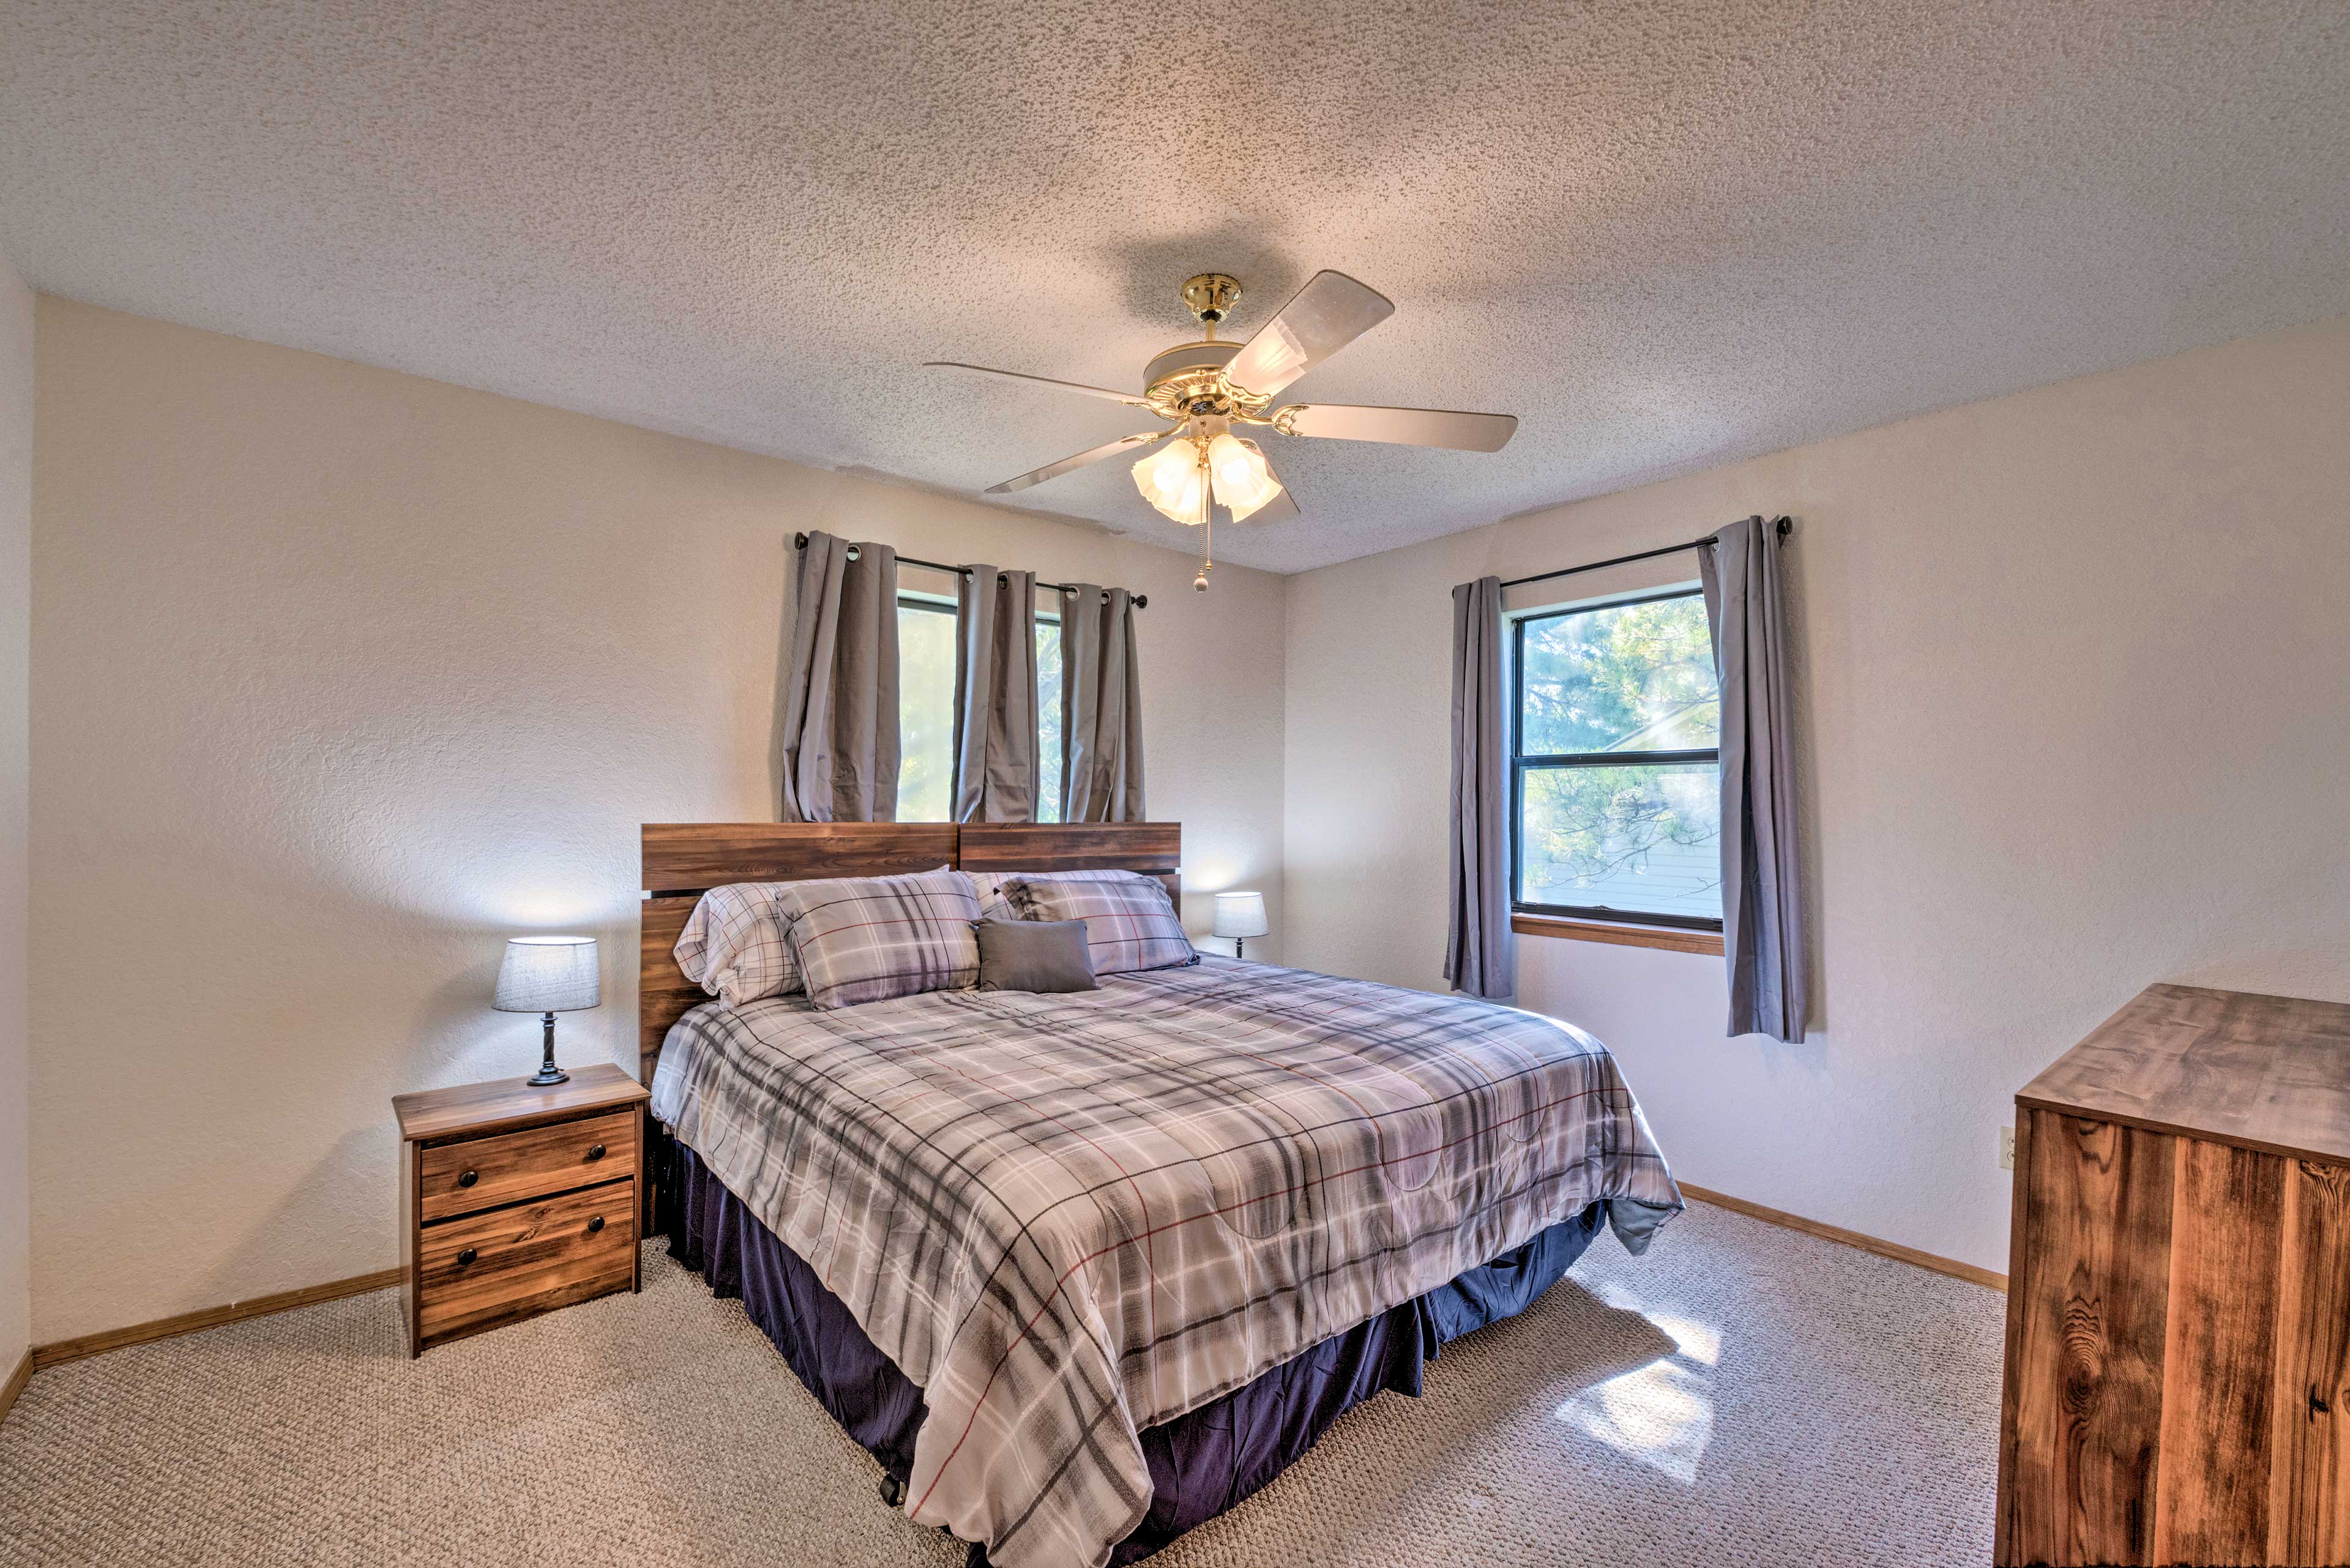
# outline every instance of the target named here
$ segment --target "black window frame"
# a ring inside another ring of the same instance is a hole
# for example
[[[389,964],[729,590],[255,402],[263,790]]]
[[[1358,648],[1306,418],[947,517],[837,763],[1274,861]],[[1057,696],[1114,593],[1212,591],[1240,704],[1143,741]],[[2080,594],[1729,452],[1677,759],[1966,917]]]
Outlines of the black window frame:
[[[897,607],[917,609],[928,613],[944,614],[950,617],[959,617],[959,609],[954,602],[938,596],[901,587],[897,592]]]
[[[1725,928],[1721,918],[1620,909],[1610,906],[1558,905],[1523,900],[1517,896],[1522,887],[1523,784],[1527,768],[1552,769],[1572,767],[1711,763],[1719,775],[1720,748],[1526,755],[1523,747],[1524,690],[1524,630],[1530,622],[1701,596],[1701,588],[1675,588],[1521,615],[1513,618],[1509,687],[1511,763],[1509,836],[1510,840],[1510,906],[1513,913],[1585,919],[1608,923],[1721,932]]]

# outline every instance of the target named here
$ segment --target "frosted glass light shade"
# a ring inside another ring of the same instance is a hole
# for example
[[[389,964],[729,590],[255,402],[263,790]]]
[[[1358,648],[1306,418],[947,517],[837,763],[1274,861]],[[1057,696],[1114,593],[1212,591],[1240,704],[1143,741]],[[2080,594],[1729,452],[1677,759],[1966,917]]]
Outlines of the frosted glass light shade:
[[[600,981],[596,939],[577,936],[536,936],[509,939],[497,981],[494,1006],[494,1010],[538,1013],[591,1009],[600,1005]]]
[[[1197,450],[1189,440],[1175,440],[1134,463],[1132,471],[1139,491],[1154,508],[1175,521],[1197,527],[1205,521],[1207,489]]]
[[[1251,938],[1268,934],[1269,929],[1262,893],[1254,890],[1219,893],[1215,897],[1213,935],[1222,938]]]
[[[1170,514],[1178,521],[1191,526],[1201,526],[1207,523],[1210,500],[1210,483],[1207,472],[1195,462]]]
[[[1207,449],[1216,502],[1227,507],[1235,521],[1246,518],[1281,493],[1284,487],[1272,474],[1268,463],[1256,447],[1227,433],[1217,435]]]

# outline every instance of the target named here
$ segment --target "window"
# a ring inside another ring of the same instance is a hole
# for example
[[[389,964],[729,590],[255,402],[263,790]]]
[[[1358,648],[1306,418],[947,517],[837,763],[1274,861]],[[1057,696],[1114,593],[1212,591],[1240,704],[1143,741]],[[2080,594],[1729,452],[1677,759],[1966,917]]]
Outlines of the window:
[[[1061,622],[1057,614],[1039,612],[1035,623],[1038,732],[1037,821],[1049,823],[1060,821],[1062,767],[1064,759],[1061,705]]]
[[[1513,622],[1513,908],[1533,912],[1711,929],[1721,929],[1719,698],[1702,598],[1687,588],[1607,605],[1523,617]]]
[[[896,819],[902,822],[943,822],[951,819],[955,695],[957,616],[952,597],[902,590],[899,597],[900,773]],[[1060,621],[1056,613],[1038,613],[1035,626],[1039,743],[1038,821],[1058,822],[1062,746],[1060,702]]]
[[[955,695],[957,610],[952,597],[900,591],[898,601],[899,651],[899,735],[901,757],[896,819],[901,822],[943,822],[951,819]]]

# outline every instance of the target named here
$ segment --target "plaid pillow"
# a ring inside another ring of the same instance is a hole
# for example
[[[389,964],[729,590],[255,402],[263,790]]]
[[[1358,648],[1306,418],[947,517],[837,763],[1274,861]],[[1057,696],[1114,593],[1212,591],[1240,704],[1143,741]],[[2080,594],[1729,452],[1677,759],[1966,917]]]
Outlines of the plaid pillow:
[[[1003,894],[1021,919],[1047,921],[1085,920],[1092,967],[1097,975],[1152,970],[1196,962],[1197,957],[1163,885],[1152,877],[1132,871],[1101,870],[1018,876],[1003,882]]]
[[[790,940],[813,1006],[828,1009],[932,991],[968,989],[977,984],[980,955],[971,924],[980,918],[979,901],[969,877],[943,866],[934,872],[899,876],[801,882],[781,885],[775,905],[788,920]]]
[[[982,919],[1015,921],[1023,918],[1008,900],[1004,889],[1008,883],[1032,877],[1049,878],[1056,875],[1081,877],[1099,875],[1122,876],[1127,873],[1074,873],[1015,872],[963,872],[972,880],[982,909]]]
[[[982,919],[1015,920],[1020,918],[1004,898],[1002,889],[1003,883],[1025,874],[1021,873],[964,872],[973,884],[982,912]]]
[[[761,999],[801,990],[801,971],[788,938],[789,919],[776,909],[775,897],[792,883],[754,883],[723,886],[703,894],[690,916],[673,951],[683,975],[733,1008]]]

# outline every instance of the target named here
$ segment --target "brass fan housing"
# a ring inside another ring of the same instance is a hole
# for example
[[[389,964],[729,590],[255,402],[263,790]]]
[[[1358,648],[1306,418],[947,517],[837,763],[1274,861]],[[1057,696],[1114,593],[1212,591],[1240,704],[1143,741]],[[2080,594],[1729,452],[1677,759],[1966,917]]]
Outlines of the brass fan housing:
[[[1240,343],[1203,341],[1179,345],[1158,355],[1145,367],[1143,397],[1153,411],[1173,421],[1195,414],[1228,414],[1240,406],[1235,394],[1223,379],[1222,369],[1245,346]]]
[[[1198,416],[1254,420],[1269,404],[1272,399],[1251,396],[1229,385],[1222,370],[1246,345],[1217,341],[1216,329],[1241,296],[1241,283],[1230,275],[1212,273],[1194,275],[1183,284],[1180,297],[1202,325],[1204,337],[1199,341],[1179,345],[1155,357],[1145,369],[1143,398],[1153,411],[1177,421]]]
[[[1187,308],[1209,329],[1209,336],[1212,337],[1214,326],[1226,318],[1241,296],[1241,285],[1237,279],[1228,275],[1211,273],[1191,276],[1181,286],[1180,296]]]

